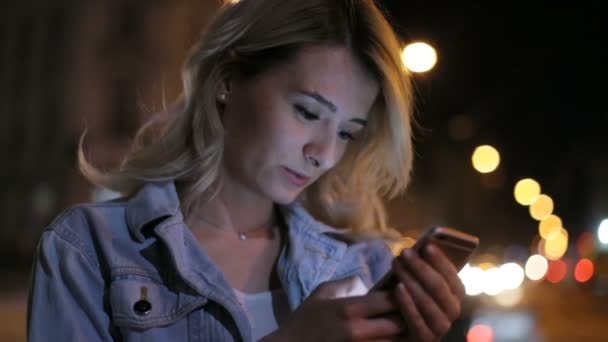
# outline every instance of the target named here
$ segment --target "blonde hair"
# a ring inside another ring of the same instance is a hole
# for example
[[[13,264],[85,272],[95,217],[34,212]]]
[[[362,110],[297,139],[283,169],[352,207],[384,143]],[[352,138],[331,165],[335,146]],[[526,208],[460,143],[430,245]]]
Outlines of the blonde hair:
[[[183,69],[183,94],[173,107],[147,123],[138,131],[132,150],[117,169],[103,172],[91,165],[84,156],[81,139],[78,155],[81,172],[92,182],[129,196],[150,181],[174,181],[182,198],[182,206],[187,216],[198,201],[211,198],[221,185],[220,171],[223,155],[223,128],[215,96],[218,83],[230,75],[250,77],[262,72],[271,65],[287,60],[301,47],[307,44],[331,43],[348,47],[359,60],[378,80],[381,92],[373,106],[365,136],[350,145],[342,161],[301,194],[302,203],[317,219],[335,227],[348,227],[356,235],[392,235],[387,225],[383,198],[392,198],[404,191],[409,181],[412,164],[412,140],[411,129],[412,95],[410,79],[400,59],[401,44],[386,18],[372,0],[242,0],[235,4],[225,3],[208,26],[199,44],[194,47]]]

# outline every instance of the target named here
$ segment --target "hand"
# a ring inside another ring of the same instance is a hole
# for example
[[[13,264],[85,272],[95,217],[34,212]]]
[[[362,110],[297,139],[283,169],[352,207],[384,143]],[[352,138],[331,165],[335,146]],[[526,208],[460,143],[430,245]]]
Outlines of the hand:
[[[407,324],[408,336],[415,341],[437,341],[446,334],[454,320],[460,315],[461,303],[465,295],[465,290],[456,269],[450,261],[439,249],[432,245],[428,245],[425,249],[423,259],[412,250],[407,250],[394,260],[393,267],[400,283],[395,287],[395,295],[402,315]]]
[[[277,331],[263,339],[263,341],[361,341],[365,340],[390,341],[395,339],[404,332],[405,326],[403,320],[399,314],[399,310],[391,293],[384,291],[374,291],[362,296],[339,298],[333,297],[345,286],[352,282],[352,278],[347,278],[342,280],[323,283],[313,293],[281,326]]]

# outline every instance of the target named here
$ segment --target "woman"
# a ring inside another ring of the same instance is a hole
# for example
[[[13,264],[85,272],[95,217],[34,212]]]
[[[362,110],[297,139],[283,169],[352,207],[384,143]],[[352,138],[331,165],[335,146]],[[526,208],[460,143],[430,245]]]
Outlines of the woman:
[[[183,98],[162,121],[152,121],[139,132],[139,142],[118,170],[102,174],[86,161],[80,149],[80,166],[86,176],[95,183],[124,193],[124,198],[108,202],[75,206],[58,217],[42,235],[36,260],[28,314],[29,340],[116,340],[287,341],[399,339],[405,336],[422,341],[438,340],[458,315],[464,291],[454,268],[439,250],[428,250],[430,257],[424,260],[408,252],[395,259],[381,237],[390,237],[380,197],[398,195],[407,185],[412,159],[410,125],[411,99],[409,79],[399,60],[399,40],[372,0],[246,0],[222,7],[185,65]],[[392,266],[401,282],[393,291],[366,291]]]

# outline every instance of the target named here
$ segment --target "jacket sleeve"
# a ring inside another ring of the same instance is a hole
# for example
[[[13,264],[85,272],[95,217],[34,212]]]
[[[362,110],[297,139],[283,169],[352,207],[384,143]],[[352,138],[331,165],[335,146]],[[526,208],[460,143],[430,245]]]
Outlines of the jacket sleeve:
[[[371,242],[370,251],[369,261],[371,285],[375,284],[378,281],[392,268],[392,263],[394,256],[390,248],[387,243],[382,240],[375,240]]]
[[[54,230],[47,230],[42,236],[39,242],[32,270],[32,281],[28,298],[27,329],[28,341],[112,341],[110,316],[104,311],[104,282],[99,266],[92,258],[70,234],[60,234]]]

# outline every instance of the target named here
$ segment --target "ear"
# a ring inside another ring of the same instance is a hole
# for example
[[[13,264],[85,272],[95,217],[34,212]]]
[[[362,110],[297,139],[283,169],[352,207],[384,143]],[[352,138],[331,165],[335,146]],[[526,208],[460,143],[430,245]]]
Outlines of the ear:
[[[226,77],[224,78],[218,82],[218,84],[216,88],[216,97],[217,101],[221,103],[225,103],[228,96],[231,90],[231,83],[230,78]]]

